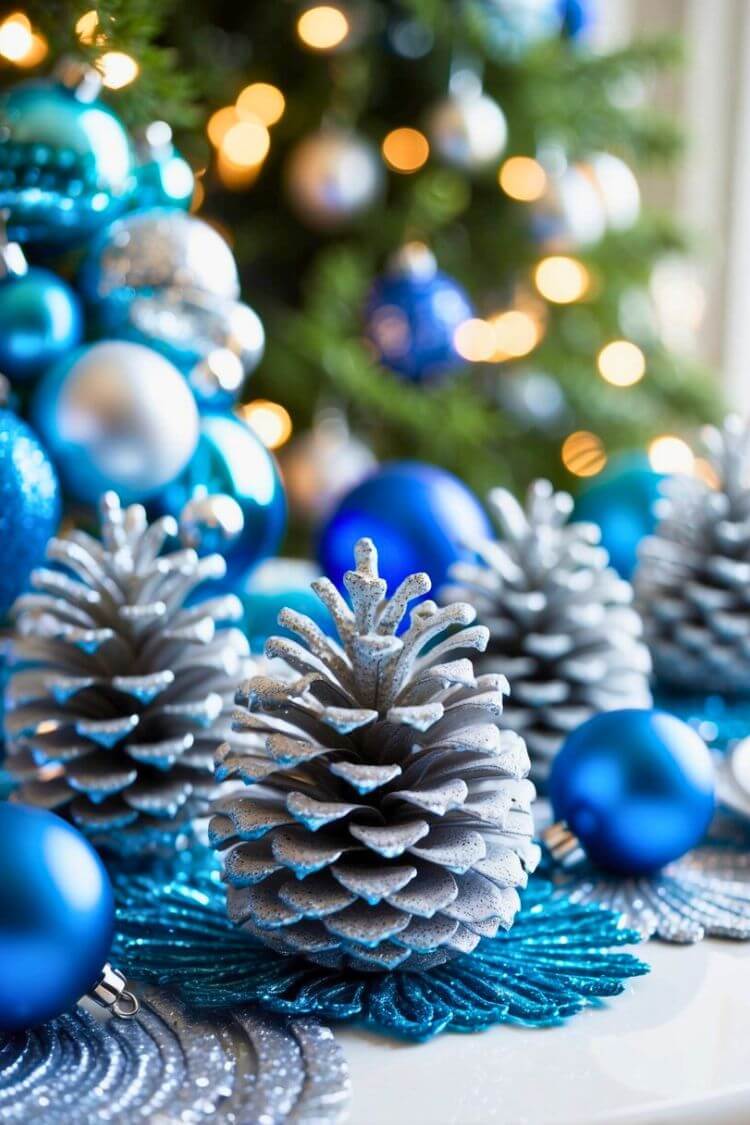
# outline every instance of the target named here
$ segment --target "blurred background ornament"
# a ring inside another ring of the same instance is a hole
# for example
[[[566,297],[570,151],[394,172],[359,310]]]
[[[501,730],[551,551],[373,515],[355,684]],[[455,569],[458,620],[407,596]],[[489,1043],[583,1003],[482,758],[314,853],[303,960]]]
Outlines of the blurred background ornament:
[[[707,299],[705,274],[698,265],[683,255],[674,253],[663,256],[653,267],[649,284],[649,291],[653,304],[653,311],[660,340],[665,347],[683,356],[694,356],[698,351],[700,331],[706,313]]]
[[[720,805],[729,810],[741,819],[746,826],[750,825],[750,737],[746,736],[724,754],[715,754],[714,759],[716,771],[716,781],[717,799]]]
[[[3,562],[0,568],[0,619],[4,618],[15,599],[24,589],[32,569],[43,560],[47,542],[57,529],[60,516],[59,488],[56,473],[43,447],[31,429],[9,410],[0,408],[0,540],[2,544]]]
[[[559,0],[464,0],[476,13],[476,18],[487,37],[491,53],[501,58],[518,58],[536,44],[558,35],[562,25],[562,15]]]
[[[542,371],[528,370],[516,372],[501,380],[498,391],[502,404],[506,410],[514,416],[524,429],[532,430],[539,429],[552,432],[563,432],[571,418],[571,412],[559,381]]]
[[[573,519],[594,523],[601,529],[602,543],[609,555],[611,563],[621,576],[629,580],[634,573],[638,559],[639,544],[656,526],[654,507],[660,495],[660,486],[665,474],[654,471],[644,454],[632,453],[613,459],[605,470],[579,492],[576,498]]]
[[[245,611],[244,629],[254,654],[263,654],[266,639],[273,635],[289,637],[294,635],[277,623],[280,611],[287,607],[310,618],[326,633],[333,635],[334,631],[333,621],[329,612],[311,588],[312,582],[321,577],[320,569],[311,562],[297,559],[277,558],[263,561],[252,571],[246,584],[239,592]]]
[[[560,252],[571,251],[593,245],[600,241],[606,230],[606,214],[603,199],[587,175],[575,165],[567,165],[563,155],[554,151],[554,159],[546,170],[546,185],[541,197],[530,203],[532,234],[546,252]],[[545,167],[550,154],[544,153],[541,162]]]
[[[185,468],[198,442],[198,414],[193,395],[179,371],[165,357],[142,345],[126,341],[104,341],[79,349],[53,367],[39,382],[32,405],[32,415],[61,473],[66,490],[74,499],[91,503],[110,488],[118,492],[127,501],[151,497],[170,483]]]
[[[375,281],[365,307],[365,331],[384,366],[415,383],[430,382],[462,369],[467,364],[456,348],[455,337],[457,328],[474,315],[471,303],[463,288],[451,277],[438,269],[434,255],[422,243],[409,243],[392,257],[385,272]]]
[[[395,462],[384,464],[343,497],[321,531],[318,550],[322,569],[338,587],[342,586],[344,573],[350,569],[355,543],[364,536],[377,541],[380,572],[390,588],[394,588],[411,573],[421,571],[428,573],[435,591],[444,584],[450,566],[458,560],[472,558],[472,552],[464,545],[469,540],[491,538],[491,525],[478,499],[456,476],[438,467],[417,462]]]
[[[61,68],[61,80],[41,78],[20,83],[0,95],[0,208],[8,208],[8,235],[12,240],[59,247],[79,241],[107,223],[125,207],[135,187],[134,160],[129,138],[116,113],[97,99],[102,80],[95,70],[72,64]]]
[[[245,377],[260,363],[265,343],[263,326],[255,311],[238,300],[240,288],[236,264],[230,248],[218,232],[202,220],[178,210],[157,207],[122,217],[99,236],[87,257],[80,274],[80,286],[102,334],[146,344],[158,350],[185,373],[200,405],[211,409],[228,405],[237,397]]]
[[[317,411],[310,429],[284,446],[278,456],[291,512],[307,524],[318,523],[325,518],[342,495],[358,484],[377,463],[375,455],[365,443],[351,434],[346,418],[342,411],[332,406]]]
[[[207,413],[200,419],[200,436],[196,450],[186,469],[159,497],[155,509],[179,516],[183,541],[201,554],[219,549],[227,564],[226,586],[236,591],[238,581],[260,560],[276,553],[284,534],[286,522],[286,502],[282,482],[273,456],[247,424],[233,414]]]
[[[479,77],[470,71],[460,70],[451,75],[449,94],[430,111],[427,123],[428,137],[437,154],[445,163],[468,172],[476,172],[496,163],[505,148],[507,137],[507,124],[500,106],[483,91]]]
[[[597,22],[599,0],[558,0],[560,14],[562,21],[562,33],[567,39],[584,42],[590,38],[595,30]]]
[[[575,167],[589,179],[596,191],[603,209],[607,228],[616,231],[623,231],[628,229],[638,221],[641,207],[640,190],[637,179],[627,164],[619,157],[607,152],[600,152],[592,155]]]
[[[167,122],[158,120],[150,123],[143,129],[136,142],[137,164],[136,170],[137,184],[134,194],[133,203],[139,210],[155,207],[177,207],[187,211],[190,207],[195,185],[195,178],[191,167],[175,148],[172,139],[172,131]]]
[[[286,167],[286,191],[291,206],[300,219],[310,227],[323,230],[332,230],[350,223],[369,209],[383,191],[385,175],[377,150],[366,140],[347,130],[327,126],[301,140],[291,152]]]
[[[77,830],[49,811],[0,801],[0,1035],[33,1028],[66,1012],[99,982],[110,952],[114,930],[114,898],[109,878],[96,852]]]

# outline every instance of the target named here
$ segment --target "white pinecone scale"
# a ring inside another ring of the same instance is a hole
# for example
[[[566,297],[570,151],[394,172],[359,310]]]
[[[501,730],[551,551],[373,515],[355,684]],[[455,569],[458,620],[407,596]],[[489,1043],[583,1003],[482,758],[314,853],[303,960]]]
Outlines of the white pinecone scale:
[[[225,867],[230,915],[254,935],[281,952],[302,954],[324,965],[372,970],[428,968],[474,948],[480,939],[510,926],[519,907],[518,891],[539,860],[530,812],[535,787],[525,778],[530,765],[522,738],[498,726],[508,682],[499,674],[476,676],[469,658],[444,660],[454,650],[484,649],[488,630],[472,625],[475,610],[462,603],[441,608],[425,600],[412,609],[408,628],[396,635],[409,601],[430,591],[426,574],[411,575],[388,601],[373,542],[364,538],[355,546],[356,568],[344,577],[352,608],[326,578],[312,585],[335,621],[340,643],[326,637],[310,619],[288,609],[278,619],[303,642],[271,637],[266,655],[283,659],[297,675],[290,679],[252,678],[241,690],[235,728],[255,739],[254,750],[224,746],[218,753],[218,777],[245,783],[223,799],[209,829],[214,846],[228,850]]]

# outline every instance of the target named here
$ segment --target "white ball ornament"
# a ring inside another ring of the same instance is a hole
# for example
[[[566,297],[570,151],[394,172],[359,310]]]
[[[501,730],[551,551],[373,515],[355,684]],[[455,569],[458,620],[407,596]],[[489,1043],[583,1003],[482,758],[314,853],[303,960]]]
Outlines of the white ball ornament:
[[[600,199],[608,228],[615,231],[627,230],[636,223],[640,215],[641,199],[638,181],[629,166],[620,158],[610,153],[602,152],[593,155],[580,167],[593,185]]]
[[[376,150],[365,140],[350,131],[331,127],[326,127],[300,141],[292,152],[286,167],[286,190],[291,205],[302,221],[313,228],[325,230],[343,226],[367,210],[380,195],[384,181],[383,167]]]
[[[505,117],[499,105],[476,84],[452,92],[434,107],[428,118],[427,127],[428,136],[436,152],[446,163],[466,171],[478,171],[496,162],[504,150],[507,140],[507,125]]]
[[[604,236],[606,229],[606,216],[603,202],[599,193],[589,178],[580,168],[570,165],[557,175],[548,175],[544,196],[533,205],[532,229],[536,238],[548,252],[567,251],[595,244]]]

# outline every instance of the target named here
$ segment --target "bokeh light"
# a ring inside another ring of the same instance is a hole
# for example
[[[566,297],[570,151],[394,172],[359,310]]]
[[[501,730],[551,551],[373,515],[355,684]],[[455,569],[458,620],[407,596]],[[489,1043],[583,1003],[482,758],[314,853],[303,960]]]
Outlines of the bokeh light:
[[[675,435],[662,435],[651,442],[648,448],[649,461],[653,471],[670,474],[675,473],[692,474],[695,467],[695,458],[693,452],[687,442]]]
[[[415,172],[425,164],[429,156],[429,144],[426,137],[419,130],[408,127],[400,127],[389,132],[382,142],[381,151],[386,164],[393,170],[405,174],[409,174]]]
[[[497,314],[489,319],[494,334],[495,348],[494,360],[500,361],[512,358],[519,358],[528,354],[536,347],[541,337],[542,331],[540,323],[531,312],[520,309],[510,309]]]
[[[285,98],[281,91],[276,86],[263,82],[257,82],[249,85],[242,90],[236,99],[236,111],[240,118],[249,117],[257,120],[266,126],[270,126],[279,121],[285,110]]]
[[[579,477],[590,477],[595,475],[603,469],[607,461],[607,456],[600,438],[595,434],[588,431],[576,431],[568,436],[563,443],[561,451],[561,456],[564,467],[572,474]]]
[[[216,148],[220,147],[226,134],[232,126],[238,122],[239,118],[235,106],[225,106],[214,112],[208,120],[206,128],[209,139]]]
[[[88,45],[94,44],[97,40],[97,29],[99,25],[99,19],[97,9],[91,9],[82,15],[75,24],[75,31],[81,43]]]
[[[493,358],[496,348],[494,327],[488,322],[480,318],[470,318],[459,325],[454,334],[453,344],[458,354],[468,361],[473,362],[485,362]]]
[[[20,63],[31,50],[33,45],[33,36],[31,24],[27,16],[21,12],[15,12],[6,17],[0,25],[0,55],[11,62]]]
[[[139,74],[139,66],[135,59],[123,52],[117,51],[107,51],[97,60],[96,65],[102,76],[102,82],[108,89],[119,90],[133,82]]]
[[[638,346],[627,340],[615,340],[604,346],[600,351],[597,358],[597,365],[602,378],[607,382],[616,387],[629,387],[638,382],[645,375],[646,365],[645,356]]]
[[[581,262],[574,258],[562,255],[555,255],[545,258],[539,262],[534,272],[534,281],[537,289],[542,296],[553,303],[564,304],[575,302],[583,297],[587,291],[590,283],[590,277],[587,269]]]
[[[297,24],[297,32],[301,42],[312,49],[321,51],[330,50],[340,45],[345,39],[349,32],[349,23],[345,14],[340,8],[327,5],[321,5],[309,8],[300,15]]]
[[[547,175],[541,164],[533,158],[522,156],[513,156],[506,160],[499,169],[498,180],[501,188],[509,197],[522,202],[531,202],[539,199],[544,194],[547,183]]]
[[[236,122],[228,130],[222,139],[221,146],[223,153],[230,162],[239,168],[251,168],[256,167],[262,163],[268,153],[270,145],[270,136],[267,128],[261,121],[248,119]]]
[[[271,450],[275,450],[284,444],[292,434],[292,422],[288,411],[280,404],[264,399],[257,399],[238,408],[238,412],[245,423],[251,427],[266,447]]]

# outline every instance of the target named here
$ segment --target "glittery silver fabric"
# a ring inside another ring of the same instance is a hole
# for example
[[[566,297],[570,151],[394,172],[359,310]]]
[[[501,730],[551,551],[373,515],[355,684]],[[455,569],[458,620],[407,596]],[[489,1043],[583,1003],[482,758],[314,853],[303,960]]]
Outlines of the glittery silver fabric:
[[[289,1021],[245,1008],[218,1016],[194,1015],[180,1002],[153,988],[143,994],[141,1011],[135,1020],[101,1022],[80,1008],[33,1031],[0,1040],[0,1120],[11,1122],[38,1122],[42,1125],[69,1125],[73,1122],[105,1122],[126,1125],[138,1120],[146,1122],[191,1122],[212,1121],[236,1125],[274,1125],[289,1121],[319,1125],[339,1121],[348,1103],[350,1084],[345,1060],[330,1031],[310,1020]]]
[[[316,580],[312,587],[331,613],[341,642],[332,641],[306,616],[284,609],[278,621],[304,642],[275,637],[266,646],[267,656],[284,659],[296,675],[291,678],[254,677],[240,691],[236,728],[255,742],[253,749],[223,746],[217,754],[217,776],[246,786],[221,799],[209,830],[213,846],[228,850],[225,866],[230,917],[274,949],[302,955],[328,966],[370,970],[425,969],[475,949],[480,940],[510,927],[519,907],[518,889],[539,860],[530,811],[535,787],[525,778],[530,764],[522,738],[498,726],[508,681],[501,674],[475,675],[469,658],[445,659],[456,651],[484,648],[487,629],[473,626],[474,609],[459,603],[442,608],[424,601],[411,612],[408,629],[397,635],[409,601],[430,591],[426,574],[411,575],[388,600],[373,541],[362,538],[355,547],[356,568],[344,577],[352,609],[328,579]]]
[[[709,426],[702,432],[708,460],[715,477],[713,484],[695,476],[674,476],[662,484],[663,498],[657,504],[658,523],[655,534],[642,542],[635,582],[637,600],[644,622],[644,634],[651,651],[655,673],[659,681],[692,691],[750,694],[750,442],[750,429],[739,417],[730,414],[720,430]]]
[[[237,630],[218,625],[242,617],[242,606],[235,596],[186,603],[202,579],[222,576],[225,566],[219,555],[200,558],[192,549],[161,553],[167,537],[177,534],[177,523],[168,516],[149,526],[142,506],[122,507],[111,492],[102,501],[102,542],[81,531],[50,541],[47,552],[50,567],[33,572],[32,591],[15,603],[16,631],[11,650],[15,669],[6,688],[7,769],[20,781],[19,800],[64,812],[99,845],[120,852],[139,851],[173,841],[205,807],[213,789],[212,756],[222,739],[231,737],[230,717],[236,680],[251,669],[247,639]]]
[[[501,539],[468,544],[478,555],[478,563],[456,563],[451,571],[451,585],[440,592],[443,600],[463,599],[475,607],[479,621],[488,627],[490,636],[486,652],[477,665],[481,672],[508,674],[512,692],[500,722],[524,736],[531,758],[531,778],[545,783],[554,757],[568,733],[598,712],[629,707],[648,707],[652,703],[648,683],[650,660],[640,637],[642,624],[632,605],[632,588],[611,569],[596,526],[588,523],[567,523],[573,505],[569,494],[554,491],[550,483],[541,479],[531,484],[524,507],[505,489],[494,489],[487,499],[501,530]]]

